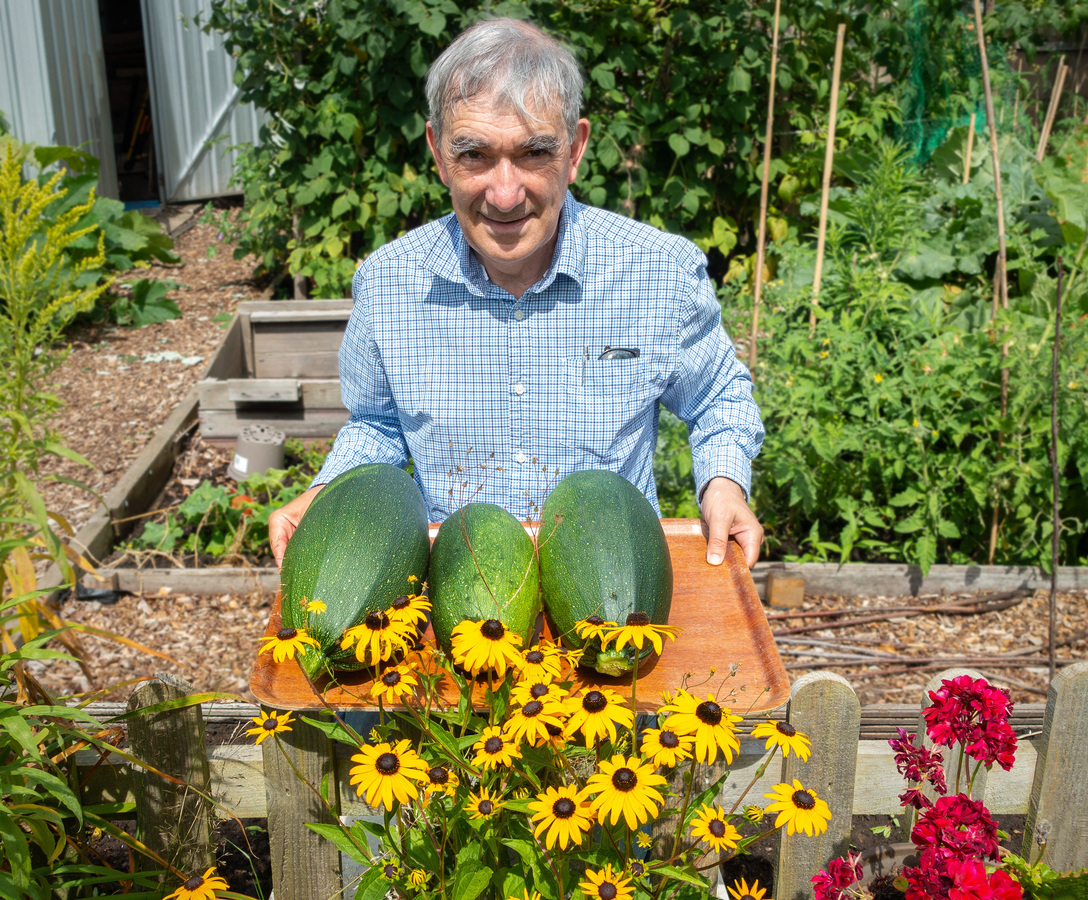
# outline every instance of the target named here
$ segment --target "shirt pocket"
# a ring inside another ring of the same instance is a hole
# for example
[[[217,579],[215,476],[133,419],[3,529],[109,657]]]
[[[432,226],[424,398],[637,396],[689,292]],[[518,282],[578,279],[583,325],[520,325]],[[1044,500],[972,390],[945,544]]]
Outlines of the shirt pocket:
[[[622,462],[638,444],[643,431],[652,427],[654,404],[657,397],[647,359],[642,356],[633,359],[591,360],[576,358],[566,360],[565,387],[565,423],[562,431],[564,448],[581,454],[583,461],[589,463]]]

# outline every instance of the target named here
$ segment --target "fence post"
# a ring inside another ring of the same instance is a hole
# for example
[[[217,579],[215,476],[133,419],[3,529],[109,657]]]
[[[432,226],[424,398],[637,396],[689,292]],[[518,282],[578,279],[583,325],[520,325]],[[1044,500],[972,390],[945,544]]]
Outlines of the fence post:
[[[1039,851],[1038,832],[1049,827],[1043,861],[1057,871],[1067,872],[1083,867],[1088,856],[1088,745],[1083,731],[1088,720],[1088,662],[1082,661],[1063,668],[1051,683],[1048,693],[1042,737],[1038,746],[1036,766],[1024,831],[1023,856],[1034,861]]]
[[[185,784],[176,784],[150,773],[135,780],[136,813],[141,841],[188,877],[198,876],[216,864],[214,833],[210,802],[206,799],[210,782],[209,767],[204,745],[204,725],[200,706],[182,708],[134,717],[129,723],[128,734],[133,755],[166,774],[181,780]],[[129,711],[184,697],[192,692],[189,683],[171,674],[155,674],[154,680],[142,683],[131,694],[127,706]],[[143,870],[162,868],[152,860],[141,857],[139,864]]]
[[[321,900],[341,896],[342,887],[339,850],[334,843],[306,827],[308,821],[336,825],[340,805],[333,741],[317,728],[303,721],[301,714],[294,720],[291,731],[277,734],[262,743],[268,815],[268,828],[275,900]],[[313,789],[324,792],[334,812],[330,813]]]
[[[833,858],[846,854],[851,831],[861,712],[857,696],[847,681],[835,673],[815,672],[801,677],[792,687],[786,719],[793,727],[811,737],[813,753],[807,763],[792,754],[783,760],[783,781],[790,782],[795,778],[829,804],[833,817],[826,832],[815,838],[799,833],[788,836],[784,827],[779,831],[774,877],[774,893],[777,900],[801,900],[815,896],[810,878]]]

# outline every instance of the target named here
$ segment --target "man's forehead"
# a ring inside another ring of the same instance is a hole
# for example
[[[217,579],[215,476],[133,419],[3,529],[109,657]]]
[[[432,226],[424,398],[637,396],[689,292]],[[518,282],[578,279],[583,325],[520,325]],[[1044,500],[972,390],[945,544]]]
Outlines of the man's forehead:
[[[559,136],[565,129],[562,113],[557,104],[541,111],[529,102],[525,104],[530,115],[520,112],[511,101],[488,94],[459,101],[453,108],[448,127],[450,137],[474,134],[494,128],[523,131],[528,136]]]

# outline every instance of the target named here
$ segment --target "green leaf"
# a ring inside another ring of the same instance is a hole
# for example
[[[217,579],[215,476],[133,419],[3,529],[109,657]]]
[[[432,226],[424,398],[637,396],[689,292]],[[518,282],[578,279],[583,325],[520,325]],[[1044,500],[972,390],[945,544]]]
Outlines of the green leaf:
[[[668,142],[669,146],[673,150],[677,157],[682,157],[688,154],[690,150],[690,144],[684,137],[676,133],[669,134]]]
[[[490,882],[492,874],[492,869],[476,859],[463,859],[459,853],[456,867],[452,895],[460,900],[473,900],[482,894]]]
[[[751,87],[751,75],[747,70],[740,66],[734,66],[730,73],[727,83],[727,88],[730,93],[746,93],[750,91]]]
[[[306,823],[306,827],[330,841],[342,852],[358,863],[369,864],[370,860],[350,838],[343,827],[339,825],[322,823]]]

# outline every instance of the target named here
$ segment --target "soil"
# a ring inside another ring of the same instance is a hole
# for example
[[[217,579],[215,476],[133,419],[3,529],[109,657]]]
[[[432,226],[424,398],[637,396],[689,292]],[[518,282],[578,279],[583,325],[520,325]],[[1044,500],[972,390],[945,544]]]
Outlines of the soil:
[[[179,319],[134,330],[90,324],[74,331],[70,356],[54,375],[52,389],[67,403],[55,423],[64,443],[91,462],[91,469],[58,458],[42,461],[44,473],[79,480],[100,496],[112,488],[197,379],[221,339],[225,323],[239,301],[261,296],[250,277],[253,260],[235,260],[212,226],[193,221],[175,238],[181,265],[152,267],[141,275],[182,282],[171,294],[183,312]],[[854,686],[863,704],[918,703],[935,668],[921,669],[911,659],[1026,653],[1029,664],[976,666],[996,684],[1008,688],[1015,702],[1038,702],[1046,697],[1049,593],[1040,590],[1004,609],[973,615],[942,615],[941,605],[978,600],[975,595],[921,597],[807,597],[801,610],[767,610],[796,617],[773,619],[772,627],[783,630],[815,621],[795,614],[851,608],[892,609],[878,621],[837,629],[825,618],[821,630],[803,635],[807,643],[782,642],[779,646],[792,681],[815,667],[839,673]],[[134,682],[166,670],[186,678],[196,691],[222,691],[252,704],[248,678],[274,598],[255,589],[249,592],[195,596],[169,593],[121,596],[111,603],[67,599],[60,611],[64,619],[119,635],[119,641],[84,636],[86,668],[62,662],[37,665],[36,673],[48,687],[66,695],[119,686],[104,696],[125,700]],[[1088,603],[1083,593],[1059,593],[1057,600],[1058,663],[1085,657],[1088,650]],[[224,478],[230,450],[206,444],[196,435],[171,487],[171,501],[197,485],[201,477]],[[93,494],[59,482],[45,487],[47,507],[62,513],[74,531],[86,522],[97,504]],[[220,843],[223,874],[236,889],[255,890],[249,862],[230,848],[242,843],[237,835]],[[766,861],[753,856],[738,875],[770,886]],[[857,824],[855,839],[862,848],[878,843],[865,823]],[[933,612],[912,617],[895,614],[895,607],[923,604]],[[211,736],[224,742],[241,739],[235,727]],[[173,351],[182,359],[155,357],[164,351]],[[202,363],[185,365],[191,357],[202,357]],[[270,885],[259,876],[266,896]]]

